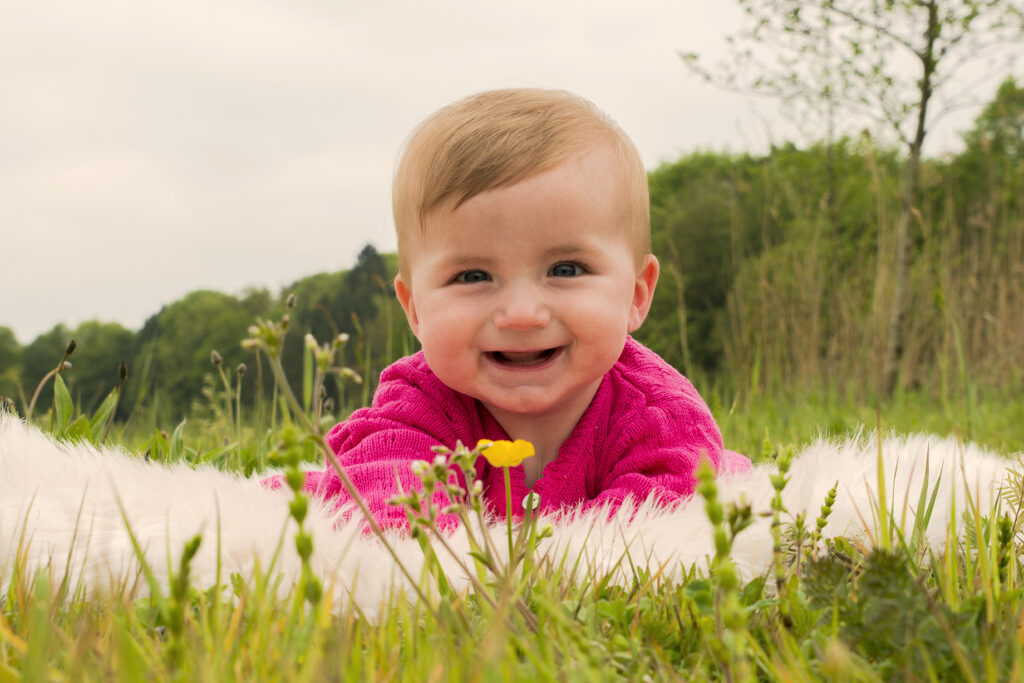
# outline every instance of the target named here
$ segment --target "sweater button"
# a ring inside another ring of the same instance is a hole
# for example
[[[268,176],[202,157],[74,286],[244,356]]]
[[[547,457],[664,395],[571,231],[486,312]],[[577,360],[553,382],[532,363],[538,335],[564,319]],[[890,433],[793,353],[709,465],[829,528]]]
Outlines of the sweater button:
[[[540,505],[541,499],[538,493],[531,492],[522,499],[522,506],[524,510],[536,510]]]

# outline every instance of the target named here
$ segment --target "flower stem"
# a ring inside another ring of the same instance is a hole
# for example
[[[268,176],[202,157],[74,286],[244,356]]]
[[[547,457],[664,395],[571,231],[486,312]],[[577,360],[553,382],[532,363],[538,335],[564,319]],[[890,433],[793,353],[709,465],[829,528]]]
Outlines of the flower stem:
[[[513,543],[512,520],[512,500],[511,493],[510,472],[508,466],[503,466],[506,498],[506,508],[507,530],[509,549],[508,566],[511,571],[513,559]]]

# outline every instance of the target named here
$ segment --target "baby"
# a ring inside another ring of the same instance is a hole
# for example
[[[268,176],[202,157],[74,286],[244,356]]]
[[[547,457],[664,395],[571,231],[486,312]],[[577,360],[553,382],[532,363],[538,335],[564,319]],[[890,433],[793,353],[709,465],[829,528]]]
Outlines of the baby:
[[[523,89],[483,92],[441,109],[413,130],[393,181],[393,210],[398,239],[399,269],[394,288],[422,351],[385,369],[372,403],[332,429],[326,440],[383,527],[406,526],[405,510],[387,503],[397,492],[416,485],[411,463],[434,458],[431,446],[475,445],[480,440],[527,439],[537,452],[510,472],[515,507],[532,491],[539,496],[539,512],[620,505],[625,499],[674,501],[694,493],[698,462],[706,456],[720,473],[749,469],[748,459],[723,449],[720,432],[707,406],[689,382],[663,360],[630,337],[647,316],[659,275],[659,263],[651,252],[647,177],[636,149],[620,128],[589,102],[567,92]],[[505,514],[504,472],[480,458],[476,466],[488,507],[499,517]],[[306,491],[342,505],[350,501],[332,468],[306,474]]]

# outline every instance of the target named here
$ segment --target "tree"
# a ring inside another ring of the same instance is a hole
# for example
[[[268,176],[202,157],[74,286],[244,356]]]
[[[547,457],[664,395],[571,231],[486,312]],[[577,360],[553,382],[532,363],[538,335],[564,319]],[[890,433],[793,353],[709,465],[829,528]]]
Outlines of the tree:
[[[911,229],[919,198],[921,154],[928,132],[938,118],[952,109],[970,103],[974,94],[970,88],[954,88],[954,81],[970,65],[997,58],[1024,35],[1024,2],[1017,0],[738,0],[750,24],[728,39],[733,49],[733,61],[707,70],[695,54],[682,55],[687,64],[709,81],[732,89],[780,98],[806,111],[822,108],[831,131],[837,111],[858,114],[883,122],[900,142],[906,154],[900,216],[895,231],[891,267],[891,290],[877,290],[890,299],[881,389],[890,394],[896,385],[902,351]],[[988,73],[998,75],[1000,70],[989,66]]]
[[[967,195],[959,203],[963,208],[965,222],[971,219],[972,214],[983,213],[996,225],[1009,215],[1018,215],[1024,204],[1024,93],[1024,86],[1018,85],[1015,79],[1009,77],[1000,86],[993,101],[986,105],[976,120],[973,128],[964,135],[965,151],[954,160],[953,170],[956,181],[952,190]]]
[[[129,396],[135,406],[146,397],[157,395],[167,400],[176,417],[188,412],[192,401],[201,396],[204,374],[216,372],[211,363],[211,352],[215,350],[220,354],[226,367],[232,370],[239,362],[251,361],[251,356],[241,348],[240,341],[257,315],[266,315],[266,310],[253,310],[263,305],[269,298],[259,291],[251,292],[242,300],[219,292],[201,290],[189,293],[183,298],[166,306],[147,320],[138,335],[137,369],[129,380]]]
[[[341,332],[351,335],[349,363],[369,350],[378,360],[387,347],[385,325],[377,324],[380,317],[379,304],[389,293],[389,268],[384,256],[368,243],[360,252],[355,265],[350,270],[310,275],[282,289],[282,300],[292,293],[296,295],[297,303],[293,311],[289,336],[295,339],[285,345],[283,363],[287,375],[294,386],[301,386],[304,350],[301,341],[304,334],[310,333],[321,343],[327,342]],[[337,389],[328,383],[332,397],[337,398]],[[382,368],[375,366],[371,369],[374,373]],[[391,362],[393,358],[386,357],[385,362]]]
[[[370,319],[377,314],[377,303],[382,295],[388,295],[390,286],[387,268],[383,258],[372,245],[367,243],[359,253],[356,264],[345,276],[345,289],[342,297],[360,319]]]
[[[18,399],[22,390],[20,378],[22,349],[11,329],[0,325],[0,396],[6,396],[14,400]]]

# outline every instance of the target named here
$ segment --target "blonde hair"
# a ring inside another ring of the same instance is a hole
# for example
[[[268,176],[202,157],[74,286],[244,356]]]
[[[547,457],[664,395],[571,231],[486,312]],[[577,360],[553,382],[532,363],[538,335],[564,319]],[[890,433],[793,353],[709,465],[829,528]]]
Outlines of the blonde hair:
[[[400,272],[408,270],[408,237],[413,229],[423,231],[425,218],[443,207],[451,211],[475,196],[489,190],[510,186],[535,174],[550,169],[595,144],[610,144],[623,164],[628,224],[638,265],[651,250],[647,176],[635,146],[618,125],[587,100],[566,91],[535,89],[509,89],[480,92],[440,109],[415,128],[408,139],[393,180],[392,205],[397,234]]]

